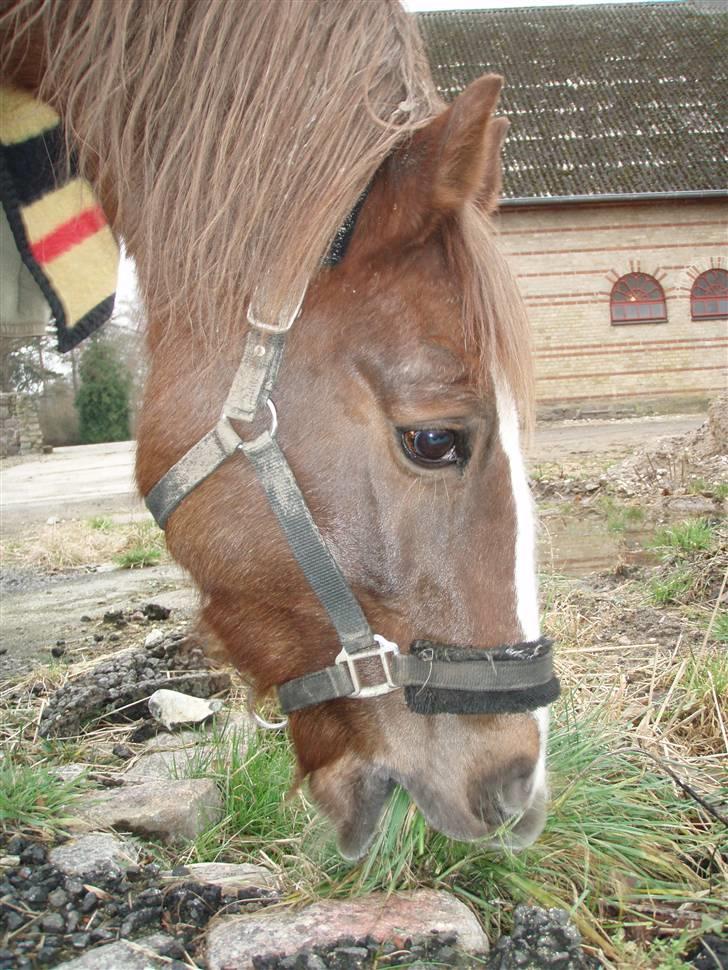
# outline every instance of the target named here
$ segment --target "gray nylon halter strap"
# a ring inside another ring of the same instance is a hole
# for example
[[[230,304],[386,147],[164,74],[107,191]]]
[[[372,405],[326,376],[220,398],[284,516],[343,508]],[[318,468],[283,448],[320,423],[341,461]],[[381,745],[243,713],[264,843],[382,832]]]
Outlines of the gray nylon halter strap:
[[[552,654],[549,648],[538,657],[520,660],[486,662],[482,659],[453,663],[426,660],[411,654],[391,654],[383,664],[386,682],[393,689],[414,686],[468,692],[476,691],[499,692],[518,690],[526,685],[531,688],[548,684],[553,678]],[[289,713],[317,703],[345,697],[370,696],[379,688],[358,687],[352,676],[351,665],[338,663],[324,669],[287,682],[277,689],[282,712]],[[476,653],[483,655],[487,652],[477,649]]]
[[[251,463],[294,555],[306,578],[330,617],[344,652],[353,654],[372,647],[375,640],[365,616],[319,532],[293,474],[275,439],[276,415],[269,398],[281,361],[286,333],[300,310],[302,298],[292,317],[280,327],[271,327],[256,320],[249,308],[248,317],[251,327],[246,338],[243,355],[218,423],[169,470],[147,495],[146,504],[159,526],[164,529],[170,516],[188,494],[212,474],[237,451],[244,453]],[[266,402],[273,412],[273,427],[250,441],[243,441],[230,423],[230,418],[249,423]]]
[[[332,621],[344,651],[353,654],[371,647],[374,642],[373,634],[360,606],[345,580],[338,565],[327,548],[313,519],[292,472],[276,441],[268,431],[250,443],[242,443],[240,447],[252,464],[296,560]]]

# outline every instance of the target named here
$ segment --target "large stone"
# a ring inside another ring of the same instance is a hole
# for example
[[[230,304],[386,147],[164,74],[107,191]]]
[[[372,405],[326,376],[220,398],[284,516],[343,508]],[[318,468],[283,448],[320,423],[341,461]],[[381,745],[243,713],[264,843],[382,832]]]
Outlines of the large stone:
[[[103,793],[90,793],[77,803],[75,813],[84,822],[97,826],[104,826],[170,842],[180,839],[194,839],[206,829],[220,820],[223,807],[222,798],[214,782],[210,779],[166,780],[156,779],[137,782],[133,781]]]
[[[137,759],[125,772],[124,777],[138,779],[175,777],[183,778],[193,774],[203,773],[209,768],[219,749],[221,743],[234,743],[245,750],[255,728],[251,718],[242,711],[220,716],[216,723],[204,730],[188,730],[170,734],[159,734],[148,741]]]
[[[345,938],[358,940],[370,937],[382,942],[390,941],[399,946],[408,938],[427,935],[434,932],[455,936],[457,948],[469,954],[482,954],[488,952],[488,940],[473,913],[461,902],[448,893],[428,890],[393,896],[378,894],[347,901],[322,901],[300,909],[262,911],[243,917],[222,917],[207,931],[207,970],[252,970],[254,958],[270,954],[288,956],[313,946],[329,944]]]
[[[195,863],[179,867],[164,877],[166,881],[177,882],[190,881],[215,885],[228,892],[244,890],[254,888],[276,890],[280,889],[280,881],[273,873],[261,866],[250,864],[216,863]]]
[[[48,861],[67,875],[85,877],[100,871],[123,870],[136,863],[139,855],[138,846],[134,842],[122,840],[110,833],[89,833],[63,843],[50,851]]]
[[[185,778],[195,770],[206,768],[212,757],[213,750],[210,745],[202,743],[206,740],[206,736],[195,731],[184,731],[177,734],[160,734],[150,739],[145,745],[137,760],[126,770],[123,777],[131,779],[148,779]]]
[[[168,970],[171,961],[158,955],[167,951],[174,942],[169,935],[158,933],[134,941],[121,941],[109,944],[90,950],[79,958],[56,965],[56,970]]]

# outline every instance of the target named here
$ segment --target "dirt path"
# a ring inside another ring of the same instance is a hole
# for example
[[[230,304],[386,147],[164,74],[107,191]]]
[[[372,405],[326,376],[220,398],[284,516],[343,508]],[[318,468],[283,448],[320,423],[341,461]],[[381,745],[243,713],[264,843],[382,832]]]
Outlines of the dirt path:
[[[574,455],[585,454],[623,454],[635,447],[643,447],[655,439],[666,436],[682,435],[699,427],[707,419],[705,414],[663,416],[607,421],[573,421],[538,424],[528,458],[532,464],[544,461],[557,462]]]
[[[52,516],[64,519],[116,513],[139,513],[143,507],[136,493],[133,479],[134,441],[109,444],[58,448],[49,456],[33,457],[0,468],[0,511],[3,532],[7,535],[16,534],[29,525],[42,523]],[[705,419],[705,415],[684,415],[613,421],[576,421],[542,424],[538,426],[529,455],[530,463],[566,460],[570,455],[606,453],[626,453],[631,447],[643,445],[657,437],[682,434],[699,426]]]
[[[57,640],[64,640],[68,649],[63,659],[80,659],[109,649],[110,629],[102,624],[104,612],[117,609],[132,611],[151,600],[173,609],[173,619],[182,622],[194,616],[196,594],[184,572],[168,564],[140,570],[101,567],[95,571],[81,569],[49,574],[36,569],[5,567],[0,578],[0,632],[0,680],[49,661]],[[145,515],[143,508],[133,489],[134,442],[58,449],[51,455],[8,464],[1,471],[0,509],[3,536],[17,536],[44,523],[51,516],[65,519],[86,519],[94,515]],[[615,458],[660,436],[681,434],[699,426],[704,419],[701,415],[619,421],[546,423],[538,427],[529,456],[530,465],[579,459],[583,455],[613,454]],[[542,558],[546,561],[565,557],[547,527],[542,538]],[[130,625],[120,637],[125,645],[143,637],[144,630]],[[608,555],[595,538],[591,538],[600,556]]]
[[[143,624],[126,626],[113,642],[108,639],[116,628],[102,623],[105,612],[117,610],[134,611],[151,601],[172,610],[171,622],[183,622],[192,618],[196,605],[196,594],[186,574],[175,565],[162,565],[147,569],[129,570],[101,567],[97,571],[77,570],[50,575],[24,569],[4,568],[0,585],[0,628],[3,632],[0,658],[0,681],[51,660],[51,650],[60,640],[64,641],[64,659],[82,660],[96,653],[105,653],[120,641],[129,646],[145,635]]]

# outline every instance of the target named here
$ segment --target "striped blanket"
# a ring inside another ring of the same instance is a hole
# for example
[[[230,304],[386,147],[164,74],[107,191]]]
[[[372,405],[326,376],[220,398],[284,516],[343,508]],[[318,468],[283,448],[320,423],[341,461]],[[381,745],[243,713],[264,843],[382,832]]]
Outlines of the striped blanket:
[[[113,311],[119,256],[118,246],[90,186],[66,160],[65,136],[57,113],[47,105],[18,89],[0,86],[0,198],[21,257],[50,305],[57,331],[59,350],[70,350],[105,322]]]

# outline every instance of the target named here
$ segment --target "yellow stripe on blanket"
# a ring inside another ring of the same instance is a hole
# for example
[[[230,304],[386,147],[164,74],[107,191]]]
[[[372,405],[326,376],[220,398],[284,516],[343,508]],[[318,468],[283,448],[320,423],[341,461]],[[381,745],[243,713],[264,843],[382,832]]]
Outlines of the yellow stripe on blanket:
[[[93,236],[82,242],[72,250],[45,264],[44,271],[62,303],[69,330],[90,311],[108,297],[109,292],[114,292],[117,280],[118,250],[117,244],[109,228],[105,226]],[[82,276],[78,271],[79,263],[85,268]],[[109,274],[113,266],[113,275]]]
[[[58,114],[48,105],[35,99],[30,93],[12,87],[0,86],[0,141],[7,145],[17,144],[39,135],[57,125],[59,120]]]

